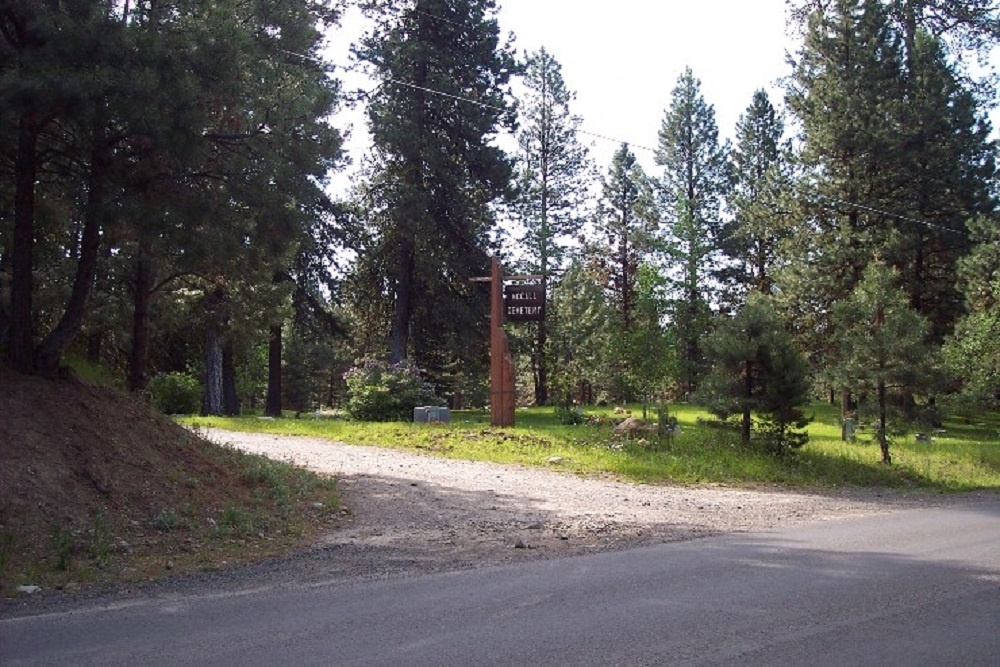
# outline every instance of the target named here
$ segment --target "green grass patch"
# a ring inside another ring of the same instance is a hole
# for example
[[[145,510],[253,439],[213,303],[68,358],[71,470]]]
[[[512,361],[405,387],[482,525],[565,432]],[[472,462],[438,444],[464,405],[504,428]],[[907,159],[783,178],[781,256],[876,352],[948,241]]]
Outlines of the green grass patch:
[[[98,364],[91,363],[81,356],[72,354],[68,354],[63,359],[63,364],[69,367],[77,378],[89,384],[106,387],[111,387],[122,389],[124,386],[122,381],[105,368]]]
[[[626,415],[605,407],[586,410],[587,422],[570,426],[559,422],[553,408],[519,409],[516,428],[497,429],[490,426],[487,412],[453,411],[451,424],[369,423],[332,418],[316,419],[283,419],[190,417],[179,420],[189,427],[214,427],[232,430],[318,437],[354,444],[398,448],[452,458],[551,467],[583,475],[611,475],[634,481],[657,484],[718,484],[740,486],[778,485],[800,487],[874,486],[949,491],[1000,489],[1000,414],[964,415],[947,421],[942,429],[930,434],[930,442],[918,442],[913,432],[897,434],[892,441],[893,466],[882,466],[878,449],[870,430],[861,429],[855,442],[841,442],[837,409],[818,403],[807,412],[815,418],[808,428],[810,441],[803,449],[781,458],[741,447],[736,431],[709,425],[710,414],[691,405],[669,405],[681,431],[668,439],[651,434],[642,438],[624,439],[614,435],[612,426]],[[631,406],[632,415],[641,416],[641,407]]]

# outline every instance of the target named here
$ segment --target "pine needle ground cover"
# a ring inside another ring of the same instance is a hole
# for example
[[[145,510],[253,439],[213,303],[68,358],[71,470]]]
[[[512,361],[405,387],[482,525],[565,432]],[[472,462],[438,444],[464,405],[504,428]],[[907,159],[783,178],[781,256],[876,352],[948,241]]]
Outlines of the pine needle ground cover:
[[[670,415],[676,418],[680,431],[667,437],[652,433],[629,437],[615,435],[613,428],[625,415],[605,407],[585,411],[582,424],[561,424],[552,408],[518,409],[516,428],[493,429],[486,412],[454,411],[451,424],[372,423],[348,421],[331,414],[306,418],[264,419],[257,417],[225,418],[187,417],[180,420],[187,426],[318,437],[353,444],[399,448],[452,458],[550,467],[582,475],[611,475],[642,483],[708,485],[818,487],[867,486],[922,489],[936,491],[1000,490],[1000,414],[991,413],[952,418],[925,438],[910,432],[893,436],[893,465],[882,465],[873,433],[862,428],[853,442],[842,442],[837,410],[827,405],[813,405],[808,412],[813,418],[808,445],[782,458],[740,447],[738,432],[712,424],[709,413],[689,405],[670,405]],[[641,407],[630,406],[631,414],[641,415]]]

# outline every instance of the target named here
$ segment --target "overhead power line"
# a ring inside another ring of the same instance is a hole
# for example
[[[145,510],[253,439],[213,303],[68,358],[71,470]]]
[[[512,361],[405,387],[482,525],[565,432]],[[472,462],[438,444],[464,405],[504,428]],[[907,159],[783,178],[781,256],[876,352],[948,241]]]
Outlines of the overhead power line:
[[[451,99],[468,103],[482,108],[494,110],[508,113],[509,109],[477,101],[469,98],[440,91],[434,89],[387,77],[386,81],[392,83]]]
[[[813,192],[806,195],[831,202],[837,205],[855,208],[879,215],[892,218],[965,237],[969,236],[967,232],[943,225],[925,220],[883,210],[872,206],[851,202],[819,193]],[[509,112],[507,108],[489,104],[467,97],[450,93],[388,77],[384,81],[461,102],[470,104],[483,108],[503,112]],[[643,150],[655,153],[656,149],[606,135],[578,128],[573,128],[576,133],[619,144],[623,144],[631,148]],[[281,49],[287,54],[321,63],[323,62],[313,57],[288,51]],[[366,93],[369,97],[384,86],[381,84]],[[429,15],[433,18],[443,19]]]
[[[863,204],[848,201],[814,192],[805,195],[831,202],[840,206],[844,206],[854,208],[879,215],[896,219],[951,233],[965,237],[967,232],[950,227],[937,223],[933,223],[926,220],[916,218],[887,211]]]
[[[399,85],[423,91],[435,95],[474,105],[482,108],[505,112],[509,111],[509,109],[486,103],[466,97],[391,78],[386,78],[385,81]],[[614,142],[620,144],[624,144],[632,148],[639,149],[655,153],[656,149],[624,140],[619,139],[606,135],[588,131],[576,127],[575,132],[602,140]],[[377,88],[370,92],[373,92],[379,88]]]
[[[483,108],[506,112],[506,109],[468,98],[402,81],[387,78],[387,81],[451,99],[475,105]],[[577,133],[605,141],[626,145],[632,148],[654,153],[658,150],[647,146],[616,138],[611,136],[582,129],[574,128]],[[461,27],[461,23],[414,7],[411,11],[439,21]]]

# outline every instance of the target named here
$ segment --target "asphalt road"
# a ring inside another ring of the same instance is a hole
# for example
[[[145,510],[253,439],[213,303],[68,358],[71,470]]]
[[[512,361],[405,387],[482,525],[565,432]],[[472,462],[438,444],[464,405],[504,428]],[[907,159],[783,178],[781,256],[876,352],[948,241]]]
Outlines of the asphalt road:
[[[835,521],[762,534],[739,534],[612,553],[438,575],[357,583],[322,583],[299,587],[147,599],[66,612],[0,619],[0,664],[117,665],[688,665],[1000,665],[1000,500],[993,499],[945,509],[910,510],[890,515]]]

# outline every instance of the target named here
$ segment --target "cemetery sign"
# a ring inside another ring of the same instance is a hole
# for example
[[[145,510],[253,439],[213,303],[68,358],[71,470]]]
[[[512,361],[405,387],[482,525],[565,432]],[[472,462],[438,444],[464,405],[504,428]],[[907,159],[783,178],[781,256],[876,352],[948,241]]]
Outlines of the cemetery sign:
[[[504,286],[504,320],[514,322],[542,321],[544,317],[545,303],[545,286],[540,284],[530,285],[508,285]]]

